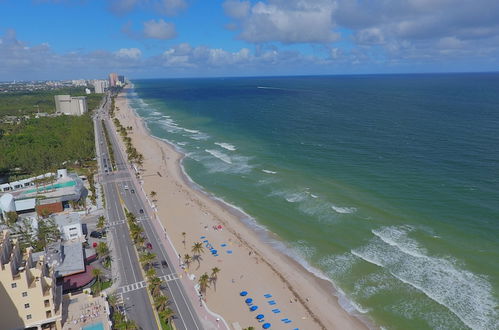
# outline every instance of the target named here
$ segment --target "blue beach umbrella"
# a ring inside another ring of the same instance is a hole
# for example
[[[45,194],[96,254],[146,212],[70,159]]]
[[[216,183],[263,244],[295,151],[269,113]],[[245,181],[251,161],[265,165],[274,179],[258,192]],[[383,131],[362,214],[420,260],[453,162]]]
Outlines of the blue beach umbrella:
[[[263,329],[267,329],[271,327],[271,324],[269,323],[264,323],[262,326]]]
[[[255,305],[250,307],[250,311],[256,311],[258,308],[259,307]]]
[[[217,250],[213,249],[212,251],[211,249],[212,254],[217,254]]]
[[[264,315],[263,314],[259,314],[256,316],[256,320],[257,318],[259,320],[264,318]]]
[[[253,299],[251,298],[247,298],[245,301],[247,304],[252,303]]]
[[[241,291],[240,294],[240,296],[245,296],[249,293],[246,291]]]

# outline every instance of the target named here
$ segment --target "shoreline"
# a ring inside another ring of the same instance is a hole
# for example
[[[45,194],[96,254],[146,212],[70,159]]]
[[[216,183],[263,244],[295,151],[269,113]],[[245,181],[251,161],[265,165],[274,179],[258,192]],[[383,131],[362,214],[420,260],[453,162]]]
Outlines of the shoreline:
[[[186,155],[168,140],[154,136],[145,122],[128,103],[126,92],[122,92],[117,99],[117,106],[121,109],[115,113],[119,119],[127,121],[125,125],[134,127],[132,136],[137,149],[143,152],[144,147],[139,145],[150,139],[156,141],[161,154],[159,159],[150,159],[144,154],[146,160],[144,164],[145,172],[152,172],[151,167],[158,166],[165,171],[167,178],[171,176],[175,185],[174,190],[185,193],[190,197],[183,206],[189,206],[191,201],[199,211],[209,217],[211,216],[216,223],[223,224],[223,228],[236,239],[240,249],[249,251],[247,261],[251,262],[255,260],[262,272],[269,277],[269,272],[278,278],[282,286],[280,296],[289,296],[293,298],[284,300],[284,308],[299,311],[307,313],[299,323],[309,330],[314,323],[314,328],[333,329],[359,329],[375,327],[363,314],[346,310],[341,304],[342,292],[336,288],[333,282],[308,269],[286,251],[285,243],[275,234],[258,223],[241,209],[222,200],[216,196],[206,191],[191,179],[183,167],[182,162]],[[207,302],[211,309],[219,313],[231,324],[235,321],[247,322],[248,318],[244,317],[244,304],[240,306],[241,313],[231,313],[220,306],[217,301],[227,302],[229,295],[221,290],[212,292],[208,289]],[[168,230],[177,251],[186,250],[185,244],[179,242],[178,235],[172,236],[172,224],[164,215],[164,209],[171,205],[165,206],[158,191],[159,200],[157,204],[161,221]],[[143,175],[144,187],[154,186],[152,180]],[[200,231],[209,228],[201,222]],[[131,118],[122,115],[125,110]],[[191,224],[182,228],[193,229]],[[230,301],[240,298],[231,296]],[[222,268],[221,276],[227,270]],[[282,245],[281,249],[274,245]],[[254,290],[249,286],[247,290]],[[141,138],[139,143],[137,135]],[[214,295],[223,297],[210,297]]]

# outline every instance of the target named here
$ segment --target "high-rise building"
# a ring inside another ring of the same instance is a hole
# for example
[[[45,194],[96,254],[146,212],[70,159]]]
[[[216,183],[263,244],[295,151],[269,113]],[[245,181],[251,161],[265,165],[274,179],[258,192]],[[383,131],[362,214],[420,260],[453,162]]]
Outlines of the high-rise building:
[[[53,269],[48,267],[43,255],[37,260],[32,259],[32,249],[28,248],[22,253],[17,240],[9,238],[9,232],[5,230],[0,235],[0,308],[2,316],[0,322],[2,329],[40,328],[50,326],[61,330],[62,308],[62,287],[56,285]]]
[[[109,86],[109,82],[106,80],[94,80],[93,83],[95,89],[95,93],[105,93],[106,88],[110,87]]]
[[[68,115],[74,115],[78,116],[82,115],[88,111],[87,106],[86,97],[82,96],[74,97],[69,96],[71,95],[55,95],[56,113],[62,113]]]
[[[117,85],[118,80],[118,76],[117,73],[110,73],[109,76],[109,86],[112,87],[116,87]]]

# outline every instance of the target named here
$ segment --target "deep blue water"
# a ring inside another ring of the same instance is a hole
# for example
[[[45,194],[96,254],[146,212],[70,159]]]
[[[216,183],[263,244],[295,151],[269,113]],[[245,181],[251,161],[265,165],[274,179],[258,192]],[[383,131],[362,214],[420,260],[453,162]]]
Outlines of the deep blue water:
[[[132,105],[145,120],[153,134],[170,141],[188,155],[183,164],[191,178],[210,192],[241,208],[259,224],[277,234],[285,245],[284,251],[292,255],[310,270],[330,278],[341,290],[349,302],[345,307],[364,313],[379,325],[391,329],[467,329],[498,329],[499,243],[499,74],[436,74],[430,75],[339,76],[305,77],[137,80],[131,93]]]

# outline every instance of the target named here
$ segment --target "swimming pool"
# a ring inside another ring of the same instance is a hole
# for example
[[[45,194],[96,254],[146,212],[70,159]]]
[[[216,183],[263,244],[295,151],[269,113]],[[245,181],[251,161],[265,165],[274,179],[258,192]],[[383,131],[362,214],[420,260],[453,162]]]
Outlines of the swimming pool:
[[[44,187],[41,187],[37,189],[32,189],[24,192],[24,194],[29,194],[37,191],[38,189],[38,192],[42,192],[48,190],[62,188],[66,187],[75,186],[77,182],[73,181],[68,181],[68,182],[56,184]]]
[[[97,323],[93,324],[83,327],[83,330],[104,330],[104,326],[102,322]]]

